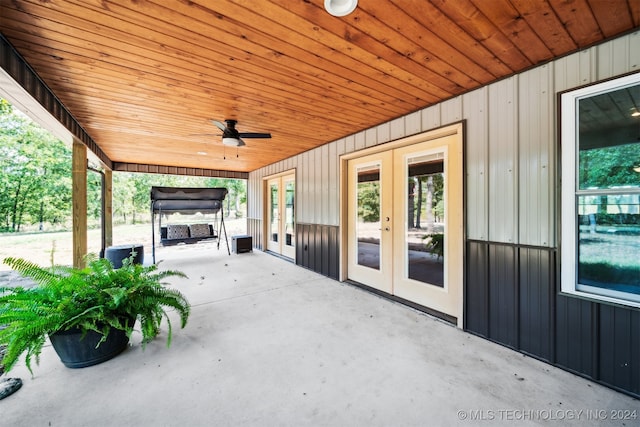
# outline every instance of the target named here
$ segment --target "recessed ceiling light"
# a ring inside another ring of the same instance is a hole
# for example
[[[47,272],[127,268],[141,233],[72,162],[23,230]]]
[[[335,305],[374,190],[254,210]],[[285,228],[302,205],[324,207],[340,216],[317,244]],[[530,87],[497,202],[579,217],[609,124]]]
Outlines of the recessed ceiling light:
[[[340,17],[345,16],[349,14],[354,11],[357,6],[358,0],[325,0],[324,5],[328,13],[334,16]]]

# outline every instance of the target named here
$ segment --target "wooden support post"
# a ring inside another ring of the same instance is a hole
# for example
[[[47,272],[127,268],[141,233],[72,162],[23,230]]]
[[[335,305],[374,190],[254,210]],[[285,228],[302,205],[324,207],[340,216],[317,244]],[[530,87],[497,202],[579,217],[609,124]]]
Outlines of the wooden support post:
[[[113,184],[112,177],[113,173],[111,169],[105,168],[104,173],[104,181],[105,185],[104,194],[105,199],[104,202],[104,210],[103,214],[104,216],[105,248],[113,245]]]
[[[87,252],[87,147],[80,142],[74,139],[72,151],[72,193],[73,207],[72,211],[73,219],[73,266],[79,268],[84,267],[84,258]]]

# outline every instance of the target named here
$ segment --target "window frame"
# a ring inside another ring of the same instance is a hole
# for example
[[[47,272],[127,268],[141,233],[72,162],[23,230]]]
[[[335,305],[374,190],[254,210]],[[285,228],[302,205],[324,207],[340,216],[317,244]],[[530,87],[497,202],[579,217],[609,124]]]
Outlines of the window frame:
[[[579,224],[578,215],[579,209],[578,196],[582,196],[619,193],[617,189],[580,190],[579,175],[578,104],[581,99],[640,84],[640,71],[630,74],[559,93],[560,115],[561,161],[560,165],[561,195],[561,213],[560,220],[561,238],[560,243],[561,256],[560,293],[592,300],[640,308],[640,295],[603,288],[598,288],[578,283],[578,244],[579,238],[577,231]],[[636,189],[625,189],[623,194],[640,194],[640,188]]]

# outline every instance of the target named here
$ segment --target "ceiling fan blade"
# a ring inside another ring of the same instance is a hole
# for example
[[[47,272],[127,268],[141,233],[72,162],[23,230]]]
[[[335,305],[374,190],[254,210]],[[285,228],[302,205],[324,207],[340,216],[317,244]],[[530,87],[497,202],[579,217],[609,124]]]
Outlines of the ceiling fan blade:
[[[221,130],[224,131],[225,131],[226,127],[226,125],[219,121],[215,120],[211,120],[212,123]]]
[[[238,138],[238,143],[237,147],[245,146],[246,145],[244,141],[242,139]]]
[[[240,137],[249,138],[271,138],[271,134],[269,133],[260,133],[244,132],[240,132],[239,135]]]

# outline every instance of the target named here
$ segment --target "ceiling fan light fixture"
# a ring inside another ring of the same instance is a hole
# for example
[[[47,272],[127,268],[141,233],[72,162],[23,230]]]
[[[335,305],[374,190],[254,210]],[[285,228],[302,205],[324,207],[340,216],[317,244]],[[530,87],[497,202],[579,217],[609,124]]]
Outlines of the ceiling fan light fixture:
[[[346,16],[354,11],[357,6],[358,0],[324,0],[324,6],[327,12],[332,15],[338,17]]]
[[[223,137],[222,139],[222,143],[225,145],[231,146],[235,146],[237,147],[242,145],[241,142],[242,141],[238,138],[228,137]]]

